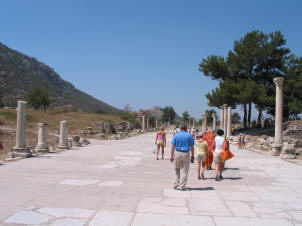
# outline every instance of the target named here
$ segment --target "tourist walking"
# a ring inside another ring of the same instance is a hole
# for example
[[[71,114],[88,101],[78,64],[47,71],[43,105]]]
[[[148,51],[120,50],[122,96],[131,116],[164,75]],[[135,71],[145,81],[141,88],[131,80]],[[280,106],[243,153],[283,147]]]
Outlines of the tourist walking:
[[[215,180],[218,181],[223,179],[222,172],[223,168],[221,158],[221,152],[223,151],[223,147],[225,139],[224,136],[224,132],[222,129],[218,129],[217,134],[217,136],[216,136],[213,144],[212,145],[211,149],[215,147],[214,154],[213,152],[215,165],[216,175]]]
[[[204,134],[197,134],[196,141],[196,145],[195,143],[196,149],[196,158],[198,163],[197,170],[198,179],[200,180],[202,177],[203,181],[205,179],[204,174],[206,162],[208,154],[207,155],[208,149],[208,144],[206,140],[205,141],[205,136],[202,135]],[[202,170],[201,168],[202,166]]]
[[[160,129],[161,130],[157,133],[155,143],[157,146],[156,159],[159,160],[158,156],[159,154],[160,149],[161,147],[162,155],[162,159],[164,159],[164,149],[166,146],[166,135],[164,131],[165,127],[163,126],[161,126]]]
[[[174,135],[180,132],[179,126],[177,125],[174,130],[174,134],[172,135]]]
[[[191,134],[187,132],[187,128],[184,124],[180,129],[180,133],[176,134],[173,138],[171,144],[172,144],[171,153],[171,160],[172,164],[175,159],[175,169],[176,177],[174,185],[174,189],[178,189],[184,192],[187,181],[188,174],[190,163],[190,158],[192,164],[194,161],[194,146],[195,142],[192,135]],[[190,151],[191,153],[191,158],[190,155]]]
[[[215,146],[212,146],[214,142],[215,136],[214,132],[213,131],[209,129],[206,133],[205,132],[204,139],[207,141],[208,145],[208,149],[206,161],[206,168],[207,170],[211,170],[212,169],[213,159],[213,153],[215,149]]]

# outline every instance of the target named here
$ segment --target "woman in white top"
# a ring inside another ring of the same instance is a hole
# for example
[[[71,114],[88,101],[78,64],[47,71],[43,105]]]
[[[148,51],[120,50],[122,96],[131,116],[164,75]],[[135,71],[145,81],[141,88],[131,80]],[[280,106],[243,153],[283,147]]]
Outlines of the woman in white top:
[[[224,137],[224,131],[221,129],[220,128],[217,132],[217,136],[216,136],[212,147],[210,148],[213,149],[214,144],[215,146],[215,150],[213,154],[214,156],[215,168],[216,172],[216,176],[215,180],[218,181],[223,179],[222,174],[222,168],[223,170],[221,159],[221,151],[222,153],[225,138]]]

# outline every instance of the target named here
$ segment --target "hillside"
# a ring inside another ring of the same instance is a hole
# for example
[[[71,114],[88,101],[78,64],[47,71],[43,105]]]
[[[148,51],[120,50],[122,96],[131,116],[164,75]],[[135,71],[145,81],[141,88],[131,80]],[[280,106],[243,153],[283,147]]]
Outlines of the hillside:
[[[79,110],[87,112],[121,113],[122,111],[103,102],[77,89],[70,83],[64,80],[51,68],[32,57],[30,57],[11,49],[1,43],[0,44],[0,87],[3,93],[3,99],[6,105],[16,106],[18,100],[24,100],[29,92],[33,89],[38,87],[47,89],[53,102],[52,105],[57,106],[64,106],[73,107]]]

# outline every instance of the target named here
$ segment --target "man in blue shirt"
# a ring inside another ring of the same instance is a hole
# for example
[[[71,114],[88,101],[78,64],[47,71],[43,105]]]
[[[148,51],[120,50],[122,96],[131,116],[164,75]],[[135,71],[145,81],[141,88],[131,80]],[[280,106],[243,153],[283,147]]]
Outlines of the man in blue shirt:
[[[176,178],[174,186],[174,189],[178,189],[184,192],[187,181],[187,180],[190,162],[190,150],[191,152],[191,161],[193,164],[194,160],[194,148],[195,142],[193,136],[187,132],[187,128],[185,125],[180,127],[180,133],[175,134],[175,135],[172,140],[171,157],[171,162],[175,161],[175,166]],[[174,157],[174,152],[175,154],[175,160]]]

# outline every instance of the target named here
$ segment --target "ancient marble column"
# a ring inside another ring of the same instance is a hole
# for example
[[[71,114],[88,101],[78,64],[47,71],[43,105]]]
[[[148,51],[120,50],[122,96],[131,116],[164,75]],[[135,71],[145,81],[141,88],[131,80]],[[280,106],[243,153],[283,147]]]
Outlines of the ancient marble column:
[[[146,117],[146,122],[147,126],[145,127],[147,127],[147,131],[149,131],[149,119],[150,118]]]
[[[207,130],[207,115],[205,112],[203,115],[203,126],[202,130],[205,131]]]
[[[60,122],[60,138],[58,146],[59,149],[67,149],[69,148],[68,143],[68,137],[67,133],[68,135],[67,128],[67,121],[65,120]]]
[[[193,126],[196,130],[196,121],[194,116],[192,120],[193,120]]]
[[[224,109],[222,105],[220,108],[220,128],[223,129],[224,125]]]
[[[227,113],[227,119],[228,117],[227,122],[227,137],[230,137],[232,135],[232,131],[231,126],[232,125],[231,122],[232,109],[229,105]]]
[[[271,154],[275,156],[279,155],[282,147],[283,145],[283,137],[282,133],[283,127],[282,129],[283,115],[283,86],[284,78],[280,77],[277,77],[273,79],[276,86],[276,97],[275,116],[275,138],[273,146],[272,153]]]
[[[213,123],[213,131],[216,131],[216,114],[214,113],[212,113]]]
[[[48,131],[47,124],[43,123],[38,123],[38,143],[36,148],[34,149],[37,151],[49,151],[48,144]]]
[[[22,155],[29,156],[31,155],[30,148],[28,147],[26,147],[26,109],[27,103],[23,101],[18,101],[17,116],[17,121],[16,140],[16,145],[13,149],[13,153],[12,154],[13,156],[18,155]]]
[[[227,104],[225,104],[223,105],[224,111],[224,124],[223,125],[224,133],[225,137],[227,133]]]
[[[142,131],[145,131],[146,127],[145,129],[145,116],[143,114],[142,119]]]

